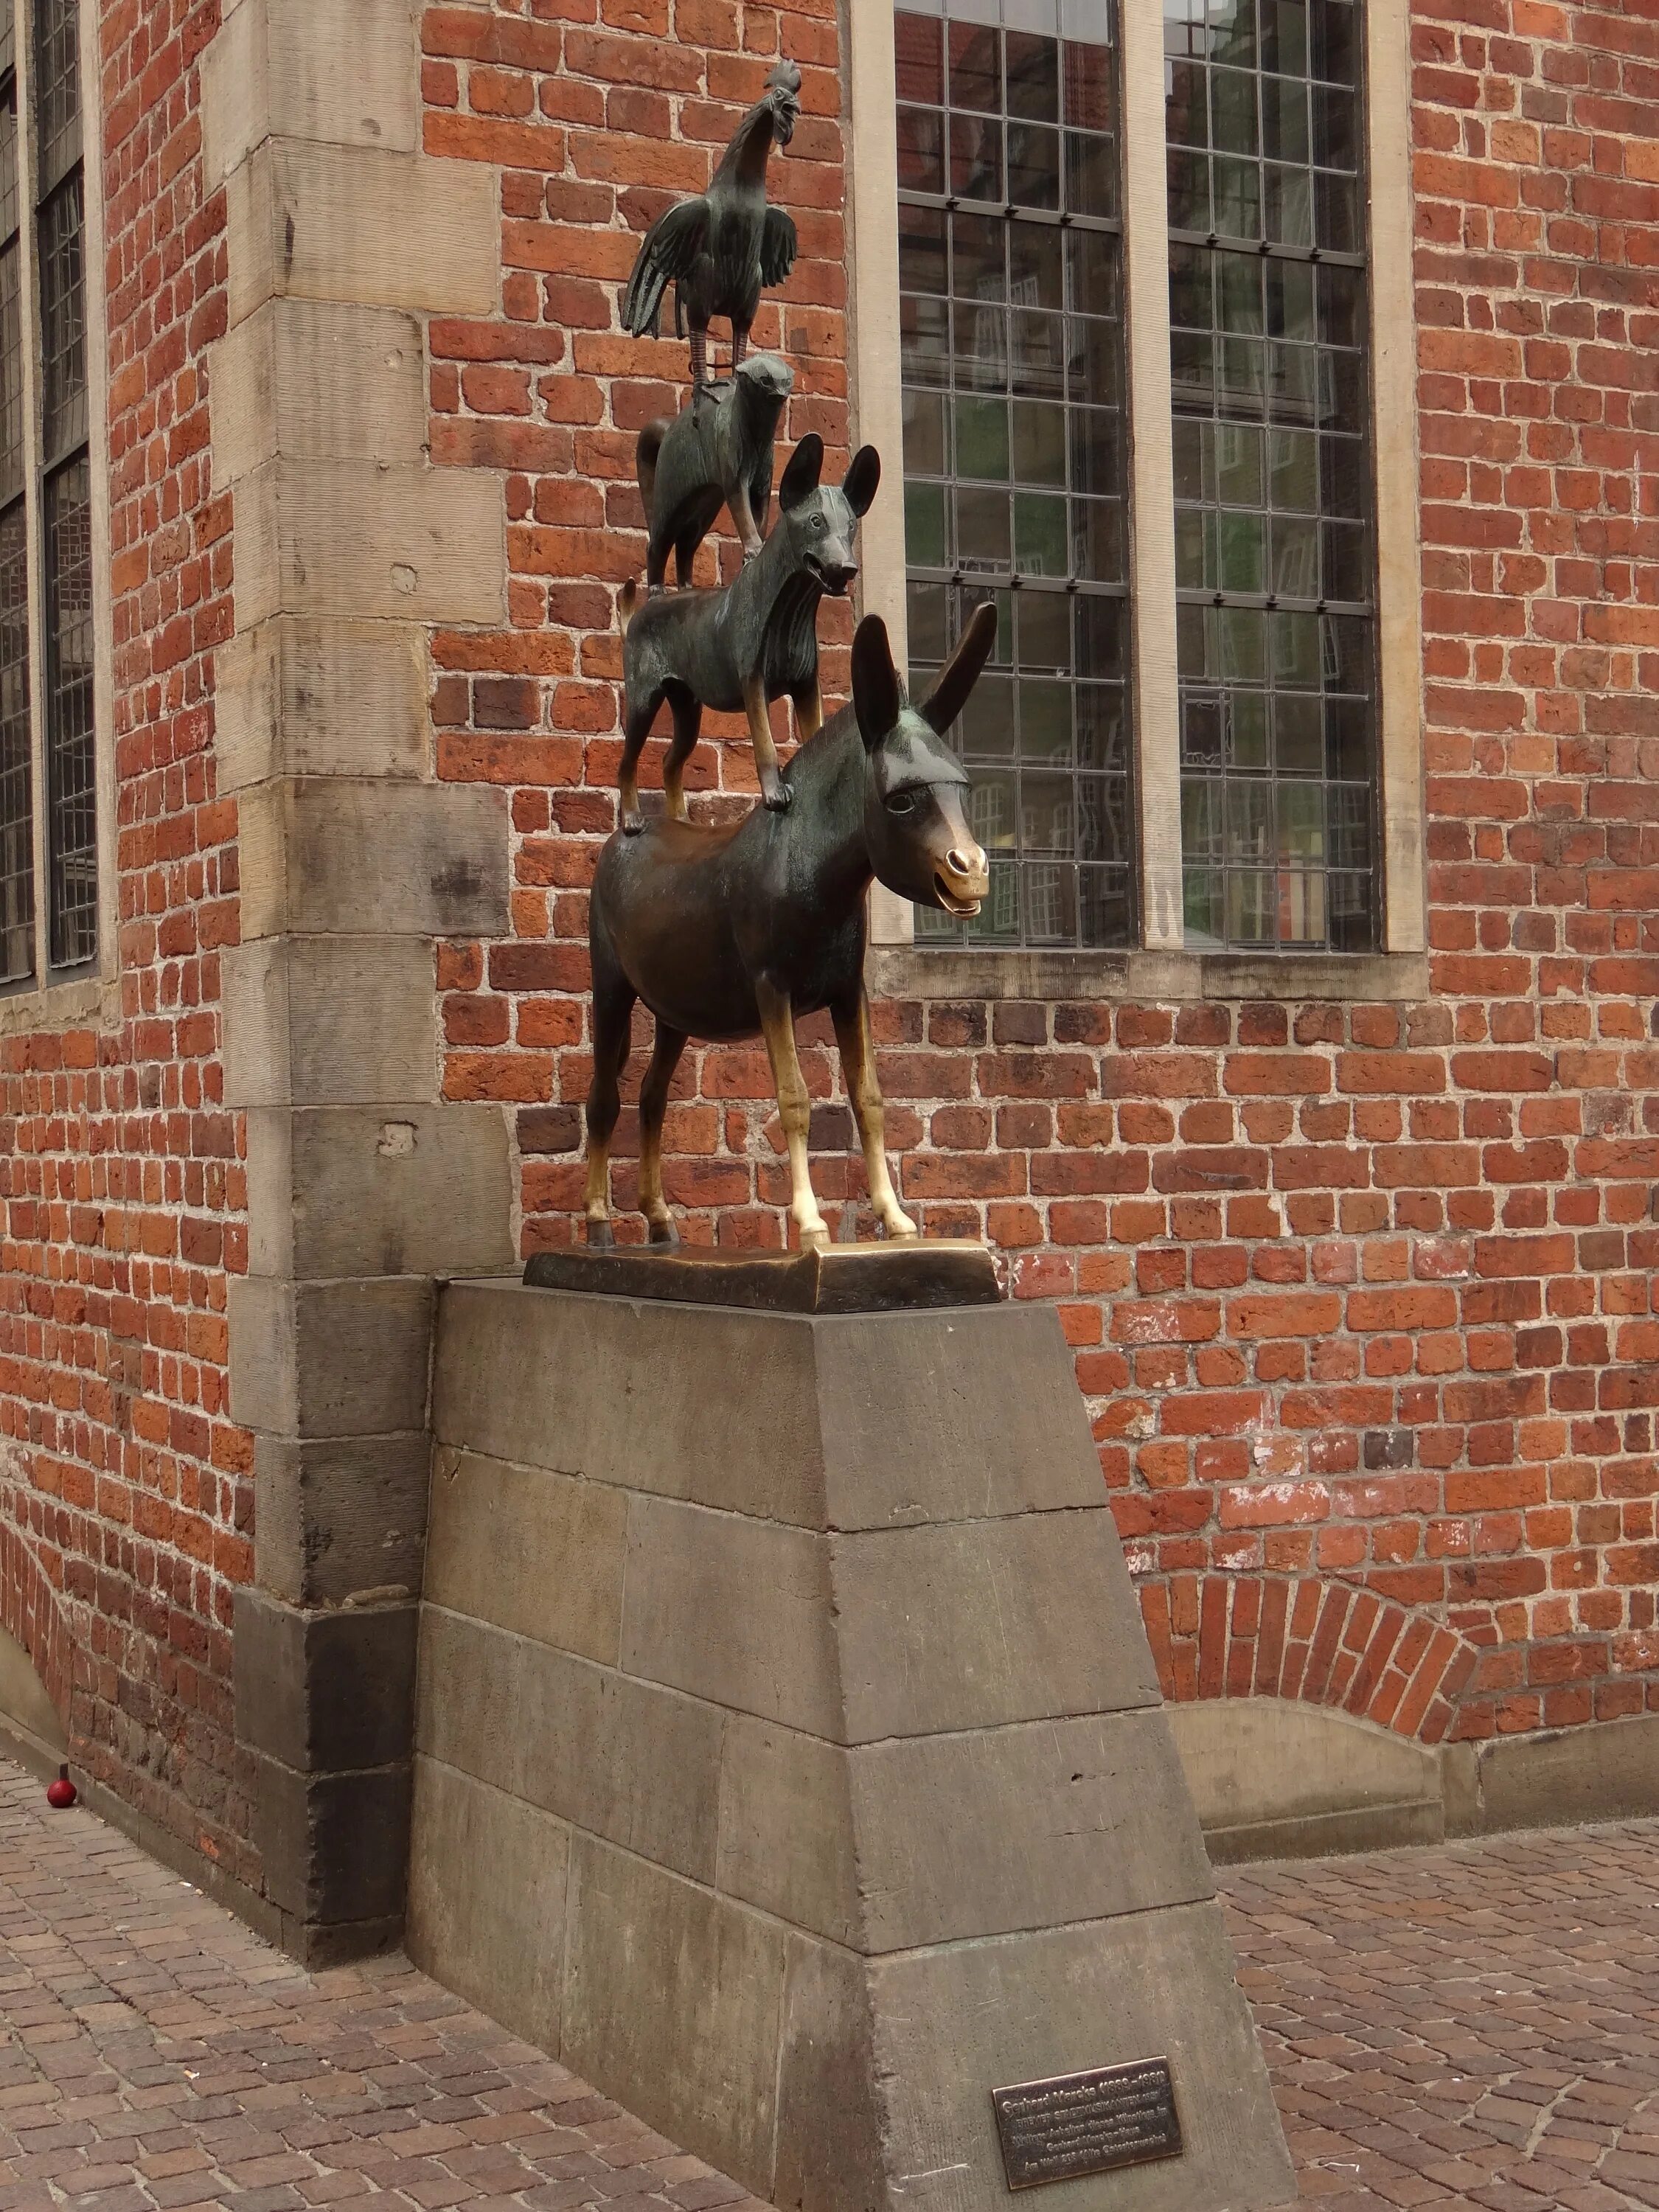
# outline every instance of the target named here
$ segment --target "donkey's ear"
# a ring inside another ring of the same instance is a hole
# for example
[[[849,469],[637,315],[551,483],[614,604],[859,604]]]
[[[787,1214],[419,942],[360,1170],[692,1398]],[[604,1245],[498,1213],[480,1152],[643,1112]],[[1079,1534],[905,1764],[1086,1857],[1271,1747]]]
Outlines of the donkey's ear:
[[[843,484],[843,493],[856,514],[861,516],[867,513],[873,501],[880,478],[880,462],[878,452],[872,447],[866,446],[860,448],[852,458]]]
[[[808,433],[797,445],[780,483],[778,495],[780,511],[787,512],[810,496],[818,487],[823,457],[823,442],[818,433]]]
[[[975,610],[952,655],[939,673],[928,696],[921,703],[919,711],[938,734],[944,736],[964,708],[994,645],[998,624],[996,603],[987,600]]]
[[[866,750],[872,750],[891,733],[898,720],[903,702],[902,689],[892,659],[887,630],[880,617],[871,615],[863,617],[856,630],[852,650],[853,696],[858,724]]]

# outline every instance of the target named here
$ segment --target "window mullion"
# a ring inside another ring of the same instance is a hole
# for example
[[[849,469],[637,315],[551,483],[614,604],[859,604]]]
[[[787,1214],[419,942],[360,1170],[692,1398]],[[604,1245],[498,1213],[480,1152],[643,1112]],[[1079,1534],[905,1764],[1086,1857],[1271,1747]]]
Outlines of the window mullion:
[[[38,139],[35,100],[34,0],[18,0],[15,34],[18,105],[17,143],[20,195],[21,309],[23,334],[24,500],[27,522],[28,624],[28,685],[34,867],[35,978],[42,985],[48,978],[51,961],[49,829],[50,800],[46,747],[46,602],[40,453],[43,447],[40,300],[35,218]]]
[[[1367,15],[1369,240],[1371,288],[1371,373],[1377,549],[1377,606],[1381,672],[1381,760],[1383,944],[1389,951],[1420,951],[1426,944],[1423,823],[1421,577],[1418,516],[1419,461],[1415,407],[1417,365],[1413,263],[1413,215],[1411,161],[1409,0],[1370,0]]]
[[[1131,562],[1141,942],[1150,949],[1180,949],[1183,941],[1168,217],[1164,149],[1164,73],[1163,11],[1139,0],[1128,0],[1121,11],[1127,346],[1129,392]]]
[[[895,356],[899,308],[896,138],[891,123],[896,106],[893,0],[849,0],[851,121],[857,158],[851,163],[846,184],[853,265],[858,276],[849,300],[853,344],[854,401],[860,442],[874,444],[884,465],[878,493],[861,526],[860,612],[878,614],[886,623],[897,666],[908,668],[905,570],[902,410]],[[908,945],[915,936],[912,904],[876,881],[870,896],[870,929],[873,943]]]

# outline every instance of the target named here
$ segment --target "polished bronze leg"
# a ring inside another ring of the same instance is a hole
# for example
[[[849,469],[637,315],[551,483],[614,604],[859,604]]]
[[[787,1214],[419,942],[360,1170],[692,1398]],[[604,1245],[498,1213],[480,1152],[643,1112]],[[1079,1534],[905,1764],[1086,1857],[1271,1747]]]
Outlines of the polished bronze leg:
[[[586,1199],[586,1235],[590,1248],[606,1249],[615,1242],[611,1224],[609,1151],[620,1109],[620,1078],[629,1054],[634,991],[618,977],[601,980],[596,973],[593,1001],[593,1063],[586,1111],[587,1152]]]
[[[799,740],[803,743],[817,734],[824,721],[821,686],[816,678],[809,687],[801,692],[792,695],[795,712]]]
[[[638,763],[661,700],[659,694],[637,709],[627,709],[624,717],[624,747],[619,774],[622,824],[625,835],[636,835],[644,829],[644,817],[640,806],[637,782]]]
[[[792,795],[781,779],[769,719],[763,682],[757,674],[744,684],[744,698],[763,803],[769,811],[781,811],[787,808]]]
[[[683,823],[689,820],[683,784],[684,768],[699,740],[702,708],[690,693],[671,696],[674,732],[665,763],[664,780],[666,813],[671,818]]]
[[[884,1108],[876,1074],[866,997],[861,994],[854,1009],[834,1013],[834,1022],[848,1097],[861,1141],[872,1207],[889,1237],[910,1237],[918,1235],[916,1226],[900,1208],[891,1182],[884,1151]]]
[[[685,1033],[672,1030],[659,1020],[653,1054],[642,1087],[640,1105],[641,1131],[640,1201],[653,1245],[677,1246],[679,1241],[676,1223],[662,1194],[661,1150],[664,1118],[672,1079],[687,1041]]]
[[[791,1210],[803,1250],[828,1249],[830,1239],[828,1225],[818,1209],[810,1179],[807,1147],[811,1104],[796,1052],[792,1008],[788,998],[757,979],[756,989],[763,1032],[767,1047],[790,1162],[792,1186]]]

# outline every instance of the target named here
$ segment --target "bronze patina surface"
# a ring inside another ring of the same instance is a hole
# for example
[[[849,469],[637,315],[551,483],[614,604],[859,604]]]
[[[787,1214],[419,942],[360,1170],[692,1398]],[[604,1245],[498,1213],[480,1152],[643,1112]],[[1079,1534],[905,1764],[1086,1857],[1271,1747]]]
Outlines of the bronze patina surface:
[[[761,1254],[644,1248],[563,1249],[536,1254],[524,1269],[526,1285],[623,1297],[799,1314],[844,1314],[995,1304],[1002,1296],[990,1252],[973,1240],[913,1240],[884,1244],[848,1245],[799,1253]]]

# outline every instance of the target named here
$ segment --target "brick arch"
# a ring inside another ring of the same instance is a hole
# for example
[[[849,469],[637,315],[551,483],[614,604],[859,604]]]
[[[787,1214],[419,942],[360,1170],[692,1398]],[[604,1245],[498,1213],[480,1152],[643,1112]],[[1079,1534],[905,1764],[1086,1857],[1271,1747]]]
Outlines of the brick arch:
[[[1171,1703],[1248,1697],[1271,1698],[1342,1711],[1427,1746],[1442,1742],[1452,1724],[1457,1699],[1475,1669],[1478,1650],[1455,1632],[1371,1591],[1316,1577],[1176,1574],[1141,1586],[1142,1611],[1164,1695]]]
[[[15,1486],[0,1487],[0,1624],[27,1653],[66,1730],[70,1729],[75,1648],[66,1615],[15,1515],[19,1501]]]

